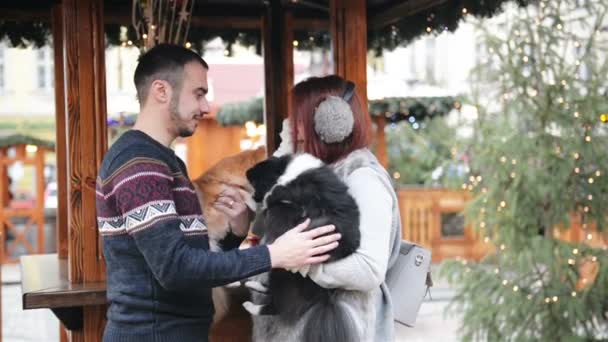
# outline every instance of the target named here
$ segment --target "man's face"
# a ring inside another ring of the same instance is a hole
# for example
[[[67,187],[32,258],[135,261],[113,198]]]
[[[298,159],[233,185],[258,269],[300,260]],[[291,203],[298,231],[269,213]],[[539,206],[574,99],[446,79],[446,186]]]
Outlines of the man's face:
[[[209,110],[209,104],[206,97],[208,91],[207,70],[200,63],[192,62],[184,66],[182,89],[178,92],[174,92],[171,100],[170,107],[171,120],[177,136],[184,137],[190,137],[195,131],[198,123]]]

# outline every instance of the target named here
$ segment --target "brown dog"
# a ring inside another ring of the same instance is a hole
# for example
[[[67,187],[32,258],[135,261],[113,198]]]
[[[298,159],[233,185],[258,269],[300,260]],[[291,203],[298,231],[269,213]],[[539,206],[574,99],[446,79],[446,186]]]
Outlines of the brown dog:
[[[212,250],[218,250],[217,242],[224,238],[228,231],[228,218],[221,212],[212,205],[227,187],[231,187],[237,190],[250,208],[255,211],[255,203],[252,199],[253,189],[246,177],[246,171],[254,165],[266,157],[264,146],[254,150],[247,150],[225,158],[220,161],[196,179],[192,181],[196,190],[208,230],[209,238]]]
[[[207,225],[210,247],[211,251],[220,251],[218,242],[224,238],[228,232],[228,218],[212,205],[227,187],[236,188],[249,208],[255,211],[255,202],[252,198],[254,190],[246,176],[247,170],[266,158],[265,148],[261,147],[255,150],[247,150],[225,158],[220,161],[196,179],[192,181],[198,196],[204,218]],[[212,288],[212,296],[215,308],[214,323],[220,321],[226,314],[230,305],[229,296],[225,287]]]

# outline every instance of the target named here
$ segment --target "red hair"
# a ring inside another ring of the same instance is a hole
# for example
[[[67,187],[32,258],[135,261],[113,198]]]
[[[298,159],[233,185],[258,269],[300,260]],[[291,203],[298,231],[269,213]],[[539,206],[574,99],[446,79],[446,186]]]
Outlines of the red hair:
[[[292,92],[292,112],[289,118],[292,129],[292,143],[295,152],[299,136],[297,127],[301,125],[305,136],[305,140],[302,151],[313,155],[326,163],[332,163],[344,157],[355,150],[369,146],[371,137],[371,120],[366,109],[362,106],[356,91],[349,102],[354,118],[353,132],[341,142],[328,144],[322,141],[314,129],[314,113],[319,104],[330,95],[342,97],[348,83],[341,77],[334,75],[322,77],[311,77],[295,85]]]

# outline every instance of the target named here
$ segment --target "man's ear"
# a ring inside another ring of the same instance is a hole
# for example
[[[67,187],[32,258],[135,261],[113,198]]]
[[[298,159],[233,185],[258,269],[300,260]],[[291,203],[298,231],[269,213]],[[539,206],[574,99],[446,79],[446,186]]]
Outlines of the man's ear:
[[[169,103],[171,99],[172,93],[172,88],[168,82],[161,80],[154,80],[150,87],[150,92],[149,97],[151,96],[159,103]]]

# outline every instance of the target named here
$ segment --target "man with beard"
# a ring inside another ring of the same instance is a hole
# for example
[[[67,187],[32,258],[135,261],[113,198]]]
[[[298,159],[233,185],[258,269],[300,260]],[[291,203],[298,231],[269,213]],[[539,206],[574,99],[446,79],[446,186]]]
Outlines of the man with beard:
[[[184,164],[169,147],[176,137],[190,137],[209,108],[206,98],[208,65],[198,54],[179,46],[163,44],[151,49],[140,58],[134,77],[140,109],[134,129],[125,133],[114,143],[105,156],[98,174],[96,187],[98,228],[103,238],[103,248],[107,269],[108,322],[104,334],[104,341],[207,341],[209,328],[213,315],[211,288],[268,271],[272,268],[296,268],[325,261],[328,257],[326,253],[336,247],[339,234],[328,235],[335,227],[326,226],[305,232],[308,222],[289,231],[270,245],[258,246],[242,250],[237,249],[247,233],[249,222],[248,209],[236,191],[228,189],[216,200],[215,206],[228,216],[231,232],[220,244],[225,252],[210,252],[207,232],[195,191],[190,181]]]

